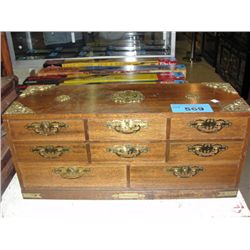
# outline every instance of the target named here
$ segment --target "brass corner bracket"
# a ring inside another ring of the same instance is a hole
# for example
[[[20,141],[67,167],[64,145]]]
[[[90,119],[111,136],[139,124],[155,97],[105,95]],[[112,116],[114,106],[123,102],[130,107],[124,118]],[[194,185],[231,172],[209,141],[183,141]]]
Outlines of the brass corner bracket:
[[[235,100],[233,103],[226,105],[222,108],[222,111],[231,112],[250,112],[250,107],[243,98],[242,98]]]
[[[238,94],[238,92],[232,87],[230,83],[220,82],[202,82],[201,84],[203,85],[211,88],[223,90],[225,92],[233,94]]]
[[[25,97],[37,94],[37,93],[46,91],[56,86],[54,84],[50,84],[48,85],[34,86],[30,86],[25,89],[20,95],[20,97],[24,98]]]
[[[9,107],[6,111],[5,114],[33,114],[34,112],[33,110],[25,106],[21,103],[17,101],[14,101]]]

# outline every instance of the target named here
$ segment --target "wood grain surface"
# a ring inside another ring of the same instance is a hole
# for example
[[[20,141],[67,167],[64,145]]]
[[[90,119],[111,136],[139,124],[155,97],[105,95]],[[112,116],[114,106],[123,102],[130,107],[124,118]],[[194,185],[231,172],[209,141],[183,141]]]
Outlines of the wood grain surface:
[[[66,141],[50,142],[38,141],[36,142],[25,143],[23,142],[16,142],[13,144],[16,155],[18,161],[33,161],[31,162],[42,161],[48,162],[51,161],[72,161],[87,162],[87,157],[86,146],[84,143],[76,142],[64,142]],[[57,147],[58,147],[66,149],[66,151],[61,154],[59,153],[57,157],[55,152],[55,155],[49,153],[44,156],[40,155],[38,151],[38,150],[34,152],[33,150],[39,147],[42,148],[50,147],[54,147],[56,151]]]
[[[32,120],[10,120],[10,126],[14,128],[15,129],[11,130],[13,140],[32,141],[42,141],[40,140],[47,141],[63,140],[66,141],[70,140],[77,141],[81,141],[85,139],[84,136],[84,129],[83,120],[59,119],[54,119],[50,120],[46,119],[42,120],[36,120],[30,119]],[[27,129],[26,127],[35,123],[37,124],[41,124],[44,122],[57,122],[66,124],[67,127],[63,128],[62,128],[57,132],[59,133],[49,135],[39,134],[35,132],[35,131],[31,129]]]
[[[165,134],[166,120],[160,115],[148,115],[147,117],[139,115],[127,115],[122,117],[112,116],[108,119],[89,119],[89,135],[91,141],[106,141],[117,140],[115,141],[124,140],[128,141],[135,140],[165,140]],[[127,134],[121,132],[117,132],[114,128],[110,128],[106,125],[113,121],[122,121],[124,120],[141,121],[146,123],[147,127],[143,127],[135,133]]]
[[[25,106],[31,108],[41,118],[46,116],[51,118],[50,114],[72,117],[82,117],[83,114],[87,118],[103,114],[125,114],[138,113],[142,114],[147,113],[153,113],[157,114],[162,113],[166,113],[171,116],[177,115],[173,113],[172,114],[170,104],[177,103],[181,104],[196,103],[206,103],[210,104],[215,114],[221,111],[222,107],[240,98],[240,96],[236,94],[232,94],[219,89],[212,88],[199,84],[192,83],[194,84],[155,84],[151,85],[137,84],[116,84],[94,85],[96,84],[85,86],[58,86],[37,94],[21,98],[20,96],[17,100]],[[131,90],[140,91],[146,98],[140,103],[118,104],[112,100],[112,95],[118,91],[123,91],[126,90]],[[66,102],[58,102],[55,98],[62,95],[68,95],[71,99]],[[199,95],[199,99],[195,101],[186,98],[186,94],[195,94]],[[31,119],[31,114],[21,115],[11,116],[17,118],[26,118]],[[239,116],[244,114],[248,116],[250,113],[242,112],[233,113],[233,116]],[[219,100],[219,103],[214,103],[210,101],[214,99]],[[203,112],[199,114],[204,116]]]
[[[203,139],[221,139],[219,138],[228,139],[242,139],[245,137],[245,133],[247,126],[247,118],[240,118],[242,119],[232,117],[228,118],[229,117],[216,117],[215,121],[216,120],[222,120],[230,122],[232,124],[228,127],[223,127],[221,130],[209,133],[207,133],[200,131],[194,127],[191,127],[190,124],[191,122],[199,120],[204,120],[213,118],[212,114],[207,116],[201,117],[195,119],[185,118],[187,119],[179,118],[173,118],[171,121],[171,140],[193,140],[202,138]]]
[[[153,165],[151,166],[131,166],[131,177],[130,184],[132,188],[147,188],[152,189],[159,188],[174,189],[181,188],[179,189],[190,188],[234,188],[236,185],[236,175],[238,168],[236,164],[234,165],[230,163],[226,164],[210,165],[206,163],[198,164],[194,161],[193,164],[181,164],[158,166]],[[199,172],[193,177],[185,178],[176,177],[172,172],[166,170],[174,166],[188,166],[199,166],[203,167],[203,171]]]
[[[151,161],[164,162],[165,160],[165,143],[161,142],[152,142],[150,143],[145,141],[141,142],[137,142],[135,141],[127,143],[128,142],[122,142],[118,141],[118,142],[93,143],[90,144],[90,147],[92,162],[124,162]],[[106,150],[115,146],[119,146],[121,147],[124,145],[129,145],[132,147],[146,147],[148,150],[148,152],[143,152],[139,155],[136,157],[131,158],[127,158],[120,156],[115,153],[109,152]]]
[[[169,162],[183,162],[190,161],[199,162],[230,161],[239,161],[239,157],[241,154],[243,147],[243,142],[241,141],[222,141],[218,140],[220,141],[209,141],[209,143],[209,144],[214,145],[220,145],[225,146],[228,148],[226,149],[221,151],[214,155],[203,157],[205,156],[196,155],[195,153],[188,150],[189,146],[196,145],[203,145],[208,143],[207,141],[197,141],[187,142],[187,141],[179,143],[170,143],[170,149]]]
[[[19,163],[18,166],[20,170],[21,177],[24,183],[24,188],[38,188],[36,187],[45,188],[90,188],[99,188],[108,187],[113,189],[116,188],[126,187],[126,169],[125,165],[117,167],[116,165],[110,165],[107,167],[104,165],[94,165],[80,164],[76,162],[68,163],[54,163],[44,164],[44,161],[39,163]],[[81,167],[90,171],[78,178],[72,179],[61,178],[63,177],[54,173],[53,170],[60,167]]]

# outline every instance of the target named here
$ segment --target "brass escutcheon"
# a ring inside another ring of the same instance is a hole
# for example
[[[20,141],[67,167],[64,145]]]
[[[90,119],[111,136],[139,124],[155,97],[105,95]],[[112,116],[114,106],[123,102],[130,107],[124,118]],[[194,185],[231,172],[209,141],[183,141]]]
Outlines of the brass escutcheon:
[[[66,152],[69,152],[69,148],[60,146],[47,145],[49,146],[37,146],[33,148],[32,147],[32,152],[37,153],[41,156],[45,158],[47,158],[52,159],[57,158],[63,155],[65,151]]]
[[[64,167],[54,168],[52,172],[58,175],[63,178],[68,179],[74,179],[79,178],[85,175],[91,171],[91,169],[90,168],[76,167],[72,166],[74,167]]]
[[[126,134],[131,134],[139,132],[141,129],[142,128],[146,128],[148,127],[148,123],[146,121],[138,120],[115,120],[111,121],[108,121],[107,123],[107,127],[114,130],[119,133]]]
[[[204,170],[204,168],[200,166],[177,166],[179,167],[175,167],[167,168],[166,171],[171,172],[177,177],[182,178],[188,178],[192,177],[196,175],[200,172]]]
[[[202,120],[204,119],[198,119],[200,120],[195,120],[190,122],[188,125],[193,128],[195,128],[199,131],[205,133],[214,133],[218,132],[224,128],[227,128],[231,126],[233,124],[229,121],[228,121],[220,119],[217,120],[213,119],[208,119]]]
[[[139,156],[143,153],[145,153],[149,151],[149,148],[145,146],[137,145],[115,145],[111,147],[106,149],[107,152],[110,152],[115,154],[119,157],[124,158],[135,158]]]
[[[53,135],[59,133],[59,132],[62,128],[66,128],[69,126],[62,122],[57,122],[55,121],[51,122],[47,121],[43,121],[41,122],[36,122],[29,124],[28,123],[25,127],[26,129],[33,130],[36,134],[41,135],[48,136]]]
[[[228,146],[227,146],[220,144],[195,144],[193,145],[188,145],[188,152],[191,152],[198,156],[203,157],[210,157],[216,155],[220,152],[228,149]]]

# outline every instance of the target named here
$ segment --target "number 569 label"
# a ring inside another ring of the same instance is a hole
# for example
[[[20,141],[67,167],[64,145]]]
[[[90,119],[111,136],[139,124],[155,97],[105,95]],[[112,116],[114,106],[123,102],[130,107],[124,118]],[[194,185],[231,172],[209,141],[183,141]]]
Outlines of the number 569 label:
[[[187,112],[191,113],[202,112],[213,112],[213,110],[209,104],[171,104],[171,108],[172,112]]]

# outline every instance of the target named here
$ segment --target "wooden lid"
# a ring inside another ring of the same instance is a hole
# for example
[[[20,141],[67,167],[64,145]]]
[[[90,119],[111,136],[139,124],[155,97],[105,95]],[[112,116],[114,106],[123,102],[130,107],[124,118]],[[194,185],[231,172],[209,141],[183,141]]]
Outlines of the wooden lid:
[[[71,86],[59,86],[47,85],[30,87],[26,89],[16,101],[17,107],[11,107],[7,110],[6,114],[14,115],[19,118],[16,114],[31,115],[29,114],[43,115],[48,114],[69,115],[78,116],[83,114],[88,115],[98,114],[141,113],[169,113],[169,115],[176,115],[172,112],[170,104],[210,104],[214,112],[233,113],[250,115],[250,108],[247,104],[228,83],[188,83],[186,84],[102,84]],[[19,109],[18,113],[18,105],[22,105]]]

